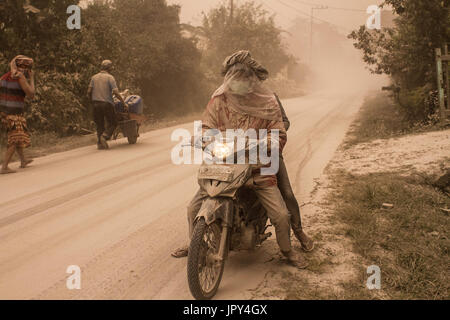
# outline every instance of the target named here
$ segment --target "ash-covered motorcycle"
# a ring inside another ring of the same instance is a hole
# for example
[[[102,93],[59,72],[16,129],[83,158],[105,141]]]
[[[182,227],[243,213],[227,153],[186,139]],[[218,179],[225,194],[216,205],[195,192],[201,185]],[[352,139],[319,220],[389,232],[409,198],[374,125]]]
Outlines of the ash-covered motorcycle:
[[[194,221],[194,228],[188,253],[187,274],[190,291],[195,299],[203,300],[213,298],[218,290],[222,277],[226,260],[230,251],[253,250],[271,236],[271,233],[266,233],[268,217],[266,212],[256,195],[248,186],[251,182],[252,166],[248,164],[204,164],[199,168],[198,179],[201,190],[207,195]],[[226,144],[216,142],[209,148],[212,156],[217,159],[223,159],[236,152]]]

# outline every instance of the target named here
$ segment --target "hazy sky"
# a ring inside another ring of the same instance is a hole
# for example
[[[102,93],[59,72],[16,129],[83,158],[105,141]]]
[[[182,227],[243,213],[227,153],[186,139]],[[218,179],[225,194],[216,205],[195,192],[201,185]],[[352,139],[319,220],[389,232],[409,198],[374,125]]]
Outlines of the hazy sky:
[[[276,21],[278,25],[284,28],[291,26],[291,21],[298,17],[308,18],[311,11],[311,5],[323,5],[331,7],[324,10],[314,10],[314,16],[327,21],[343,28],[343,30],[352,30],[365,23],[369,16],[366,12],[368,6],[382,3],[382,0],[288,0],[253,0],[257,3],[262,3],[265,9],[272,13],[277,13]],[[182,6],[181,17],[182,22],[191,23],[197,25],[201,23],[201,12],[216,6],[222,2],[229,3],[229,0],[166,0],[171,4],[179,4]],[[333,8],[340,8],[353,9],[362,11],[338,10]],[[237,4],[245,2],[245,0],[234,0]]]

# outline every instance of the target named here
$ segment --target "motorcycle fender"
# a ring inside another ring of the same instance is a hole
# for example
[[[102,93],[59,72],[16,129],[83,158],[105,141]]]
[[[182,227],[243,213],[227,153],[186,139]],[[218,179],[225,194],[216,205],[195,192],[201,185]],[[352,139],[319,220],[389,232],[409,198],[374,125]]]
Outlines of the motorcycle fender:
[[[209,198],[204,201],[201,208],[198,213],[196,217],[195,222],[196,222],[203,217],[208,225],[212,224],[216,221],[221,221],[222,226],[232,227],[233,209],[233,200],[226,198]]]

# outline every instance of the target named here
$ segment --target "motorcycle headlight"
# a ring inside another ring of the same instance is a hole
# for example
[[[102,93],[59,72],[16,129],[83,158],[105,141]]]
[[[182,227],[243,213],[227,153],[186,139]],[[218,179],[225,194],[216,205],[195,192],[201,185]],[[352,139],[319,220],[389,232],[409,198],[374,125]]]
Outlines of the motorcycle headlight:
[[[233,153],[233,149],[229,145],[222,143],[217,143],[214,145],[213,152],[214,156],[218,157],[219,158],[226,158],[232,154]]]

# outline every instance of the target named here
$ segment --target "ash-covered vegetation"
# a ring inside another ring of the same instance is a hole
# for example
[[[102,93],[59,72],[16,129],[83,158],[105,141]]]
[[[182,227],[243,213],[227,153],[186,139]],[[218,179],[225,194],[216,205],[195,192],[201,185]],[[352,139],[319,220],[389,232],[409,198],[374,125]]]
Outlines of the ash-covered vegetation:
[[[0,5],[0,74],[6,73],[9,69],[9,61],[18,54],[24,54],[35,59],[36,85],[37,92],[35,100],[29,102],[27,115],[29,127],[36,132],[52,132],[60,136],[78,133],[82,129],[93,129],[89,102],[86,96],[87,87],[91,76],[99,71],[99,64],[104,59],[111,59],[115,65],[114,75],[121,90],[127,88],[143,97],[146,105],[146,114],[155,119],[192,113],[203,109],[215,88],[220,82],[220,67],[224,58],[235,51],[246,48],[268,68],[278,83],[274,83],[279,89],[292,88],[287,94],[294,94],[298,84],[288,80],[288,76],[276,77],[283,69],[296,64],[295,59],[287,53],[281,41],[281,31],[275,25],[273,16],[255,4],[248,2],[234,8],[233,18],[227,5],[220,6],[205,14],[202,26],[196,27],[179,23],[180,6],[168,5],[165,0],[130,0],[90,1],[81,11],[81,30],[68,30],[66,22],[69,16],[66,12],[68,6],[78,3],[72,0],[4,0]]]

